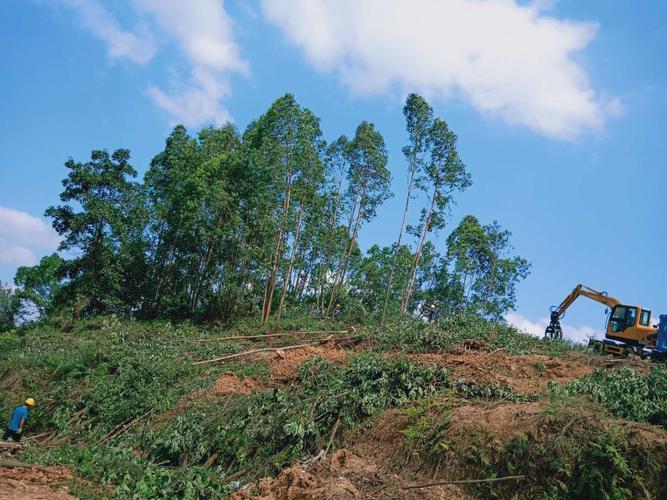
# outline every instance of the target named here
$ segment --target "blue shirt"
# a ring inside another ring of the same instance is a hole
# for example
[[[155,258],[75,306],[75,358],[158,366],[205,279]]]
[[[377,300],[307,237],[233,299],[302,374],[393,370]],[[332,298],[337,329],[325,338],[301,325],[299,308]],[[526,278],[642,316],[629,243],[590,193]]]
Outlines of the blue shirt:
[[[8,429],[17,433],[21,427],[21,421],[25,419],[26,420],[28,419],[29,413],[28,409],[26,405],[21,405],[14,409],[12,416],[11,422],[8,426]]]

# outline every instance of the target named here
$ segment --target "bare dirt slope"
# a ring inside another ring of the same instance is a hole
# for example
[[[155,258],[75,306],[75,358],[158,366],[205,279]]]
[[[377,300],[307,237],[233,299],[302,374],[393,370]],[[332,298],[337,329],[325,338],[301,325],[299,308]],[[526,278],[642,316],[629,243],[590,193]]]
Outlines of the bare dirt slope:
[[[69,490],[63,483],[72,479],[70,472],[64,468],[52,468],[42,469],[12,468],[0,467],[0,500],[67,500],[76,498],[69,494]]]

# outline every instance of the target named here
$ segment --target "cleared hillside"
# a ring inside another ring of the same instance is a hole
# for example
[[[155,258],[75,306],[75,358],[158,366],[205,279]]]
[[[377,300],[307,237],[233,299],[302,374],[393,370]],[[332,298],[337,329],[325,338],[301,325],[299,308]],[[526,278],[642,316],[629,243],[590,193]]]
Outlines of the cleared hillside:
[[[240,323],[231,327],[206,329],[185,324],[124,322],[109,317],[78,323],[75,328],[44,325],[0,335],[0,390],[3,416],[28,394],[39,401],[29,423],[24,448],[10,459],[45,467],[41,469],[0,468],[0,497],[40,484],[56,490],[65,486],[78,497],[206,498],[231,495],[237,498],[432,498],[451,497],[590,498],[665,497],[667,487],[662,479],[667,471],[667,381],[665,370],[639,360],[618,360],[589,353],[568,344],[542,341],[504,326],[472,319],[451,319],[434,326],[408,320],[379,329],[301,318],[285,320],[280,326]]]

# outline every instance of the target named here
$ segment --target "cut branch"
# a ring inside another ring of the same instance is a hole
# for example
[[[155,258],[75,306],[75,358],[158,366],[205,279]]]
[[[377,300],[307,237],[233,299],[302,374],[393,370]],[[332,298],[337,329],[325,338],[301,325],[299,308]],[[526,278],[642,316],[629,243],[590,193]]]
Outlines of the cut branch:
[[[502,481],[511,480],[520,480],[525,478],[525,475],[516,475],[514,476],[508,476],[496,478],[478,479],[461,480],[445,481],[434,482],[420,485],[416,485],[406,486],[401,489],[417,489],[424,488],[441,485],[464,484],[470,484],[485,483]]]

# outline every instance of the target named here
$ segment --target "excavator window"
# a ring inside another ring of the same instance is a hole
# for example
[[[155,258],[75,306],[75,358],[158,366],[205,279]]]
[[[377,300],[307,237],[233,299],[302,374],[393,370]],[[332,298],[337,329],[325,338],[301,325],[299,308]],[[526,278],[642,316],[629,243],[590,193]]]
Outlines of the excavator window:
[[[640,320],[640,325],[645,326],[650,326],[650,321],[651,311],[643,309],[642,310]]]
[[[628,308],[626,319],[626,327],[630,327],[635,325],[636,321],[637,312],[636,308]]]
[[[619,306],[614,307],[610,320],[612,333],[618,333],[623,332],[626,328],[636,325],[637,310],[635,307],[619,305]]]

